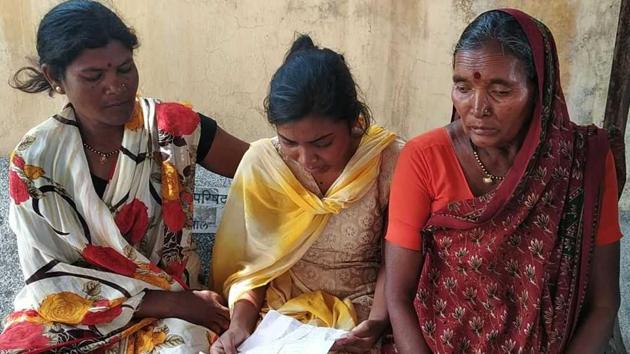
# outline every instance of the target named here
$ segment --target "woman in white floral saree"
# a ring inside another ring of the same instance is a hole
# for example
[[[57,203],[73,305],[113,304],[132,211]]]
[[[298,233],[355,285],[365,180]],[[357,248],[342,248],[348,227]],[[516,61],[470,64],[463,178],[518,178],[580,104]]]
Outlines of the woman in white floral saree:
[[[10,224],[17,237],[20,260],[26,284],[15,300],[15,311],[6,318],[0,340],[0,352],[94,352],[146,353],[151,352],[195,353],[208,350],[212,334],[228,327],[228,313],[219,295],[201,288],[198,279],[199,263],[191,236],[192,200],[196,164],[231,177],[248,145],[219,129],[215,122],[184,105],[137,97],[138,75],[133,59],[133,49],[138,45],[135,35],[113,12],[97,2],[80,0],[65,2],[55,7],[43,18],[38,31],[39,68],[23,68],[14,76],[13,86],[29,93],[46,91],[66,95],[69,102],[63,110],[28,132],[11,155],[9,175],[11,204]]]

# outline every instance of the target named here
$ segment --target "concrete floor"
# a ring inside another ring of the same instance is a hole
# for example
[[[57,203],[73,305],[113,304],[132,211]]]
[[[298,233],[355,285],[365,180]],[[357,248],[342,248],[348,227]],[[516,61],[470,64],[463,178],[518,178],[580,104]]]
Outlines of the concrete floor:
[[[8,188],[0,188],[0,236],[1,240],[0,247],[0,319],[10,312],[15,295],[22,286],[23,277],[20,271],[16,248],[15,237],[8,227]],[[630,241],[627,237],[622,240],[621,261],[621,276],[620,280],[622,296],[622,301],[619,314],[622,332],[626,347],[630,347]],[[196,238],[203,264],[208,264],[213,241],[214,234],[197,234]],[[199,169],[198,174],[198,185],[205,186],[228,186],[229,180],[217,177]],[[0,186],[7,186],[7,159],[3,157],[0,161]],[[621,216],[622,231],[626,235],[630,235],[630,211],[624,211]]]

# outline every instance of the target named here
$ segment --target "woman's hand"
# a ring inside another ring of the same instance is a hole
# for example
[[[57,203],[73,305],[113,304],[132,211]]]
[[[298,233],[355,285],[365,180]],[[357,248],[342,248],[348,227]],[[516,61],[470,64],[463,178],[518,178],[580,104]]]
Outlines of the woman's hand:
[[[178,318],[199,325],[203,326],[218,334],[224,331],[229,325],[229,311],[223,304],[223,298],[218,294],[208,290],[175,292],[154,290],[147,290],[142,302],[139,307],[134,316],[138,318],[145,318],[149,317],[161,319],[166,318]]]
[[[238,346],[246,339],[252,334],[249,331],[239,326],[235,325],[230,327],[227,331],[222,334],[212,346],[210,352],[212,354],[236,354]]]
[[[201,290],[199,291],[193,291],[185,292],[186,295],[180,300],[179,305],[181,313],[181,318],[195,324],[203,326],[218,334],[219,334],[228,328],[230,320],[228,308],[224,304],[223,298],[215,292],[208,290]]]
[[[237,354],[236,348],[247,338],[251,335],[255,328],[259,317],[259,313],[265,296],[266,286],[265,286],[248,291],[242,295],[242,298],[235,303],[229,329],[215,342],[211,348],[211,354]]]
[[[373,348],[387,326],[388,322],[384,320],[371,320],[369,319],[362,322],[346,335],[344,337],[337,339],[331,349],[333,351],[341,351],[355,353],[363,353],[368,351]]]
[[[418,323],[417,315],[413,306],[413,302],[418,284],[418,280],[424,260],[421,252],[407,249],[386,241],[385,251],[386,287],[389,291],[386,300],[397,350],[402,354],[410,354],[431,353],[424,339]]]
[[[591,280],[587,291],[585,307],[575,334],[568,345],[566,353],[603,353],[607,343],[612,333],[615,319],[620,305],[619,275],[620,269],[620,241],[608,245],[595,247],[593,258]]]

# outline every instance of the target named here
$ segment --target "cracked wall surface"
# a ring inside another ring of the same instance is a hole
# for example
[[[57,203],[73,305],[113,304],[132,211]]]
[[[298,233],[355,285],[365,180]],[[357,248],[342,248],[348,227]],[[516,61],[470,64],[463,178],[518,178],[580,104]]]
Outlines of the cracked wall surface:
[[[255,0],[106,0],[136,31],[141,42],[136,56],[140,72],[140,92],[148,96],[189,102],[198,110],[217,119],[222,127],[248,141],[273,134],[265,119],[262,104],[272,74],[279,65],[296,32],[310,33],[318,44],[342,52],[351,67],[377,122],[408,137],[447,123],[450,117],[451,53],[458,36],[469,21],[485,10],[503,7],[520,8],[540,19],[550,27],[558,44],[563,86],[573,120],[583,123],[602,123],[608,85],[620,0],[588,1],[548,0],[460,0],[442,1],[420,0],[278,0],[262,2]],[[58,0],[0,0],[0,82],[5,83],[14,71],[27,63],[25,57],[35,55],[35,35],[38,21]],[[0,120],[0,153],[7,154],[28,129],[57,111],[63,103],[63,98],[50,99],[44,94],[27,96],[0,83],[0,97],[4,110],[4,118]]]

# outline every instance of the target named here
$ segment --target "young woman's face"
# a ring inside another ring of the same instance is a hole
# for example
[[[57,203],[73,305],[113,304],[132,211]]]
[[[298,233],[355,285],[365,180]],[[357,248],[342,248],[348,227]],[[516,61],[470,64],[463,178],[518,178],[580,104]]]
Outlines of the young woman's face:
[[[284,155],[297,162],[313,175],[320,175],[329,172],[341,172],[354,153],[356,139],[351,134],[351,130],[347,122],[343,120],[336,121],[329,117],[324,117],[316,115],[309,115],[297,121],[276,126],[281,149]]]
[[[133,59],[133,52],[117,40],[112,40],[104,47],[92,49],[85,49],[67,68],[64,76],[60,83],[74,109],[77,116],[82,120],[89,120],[94,123],[107,126],[122,126],[131,118],[135,103],[135,99],[139,81],[138,72]]]

